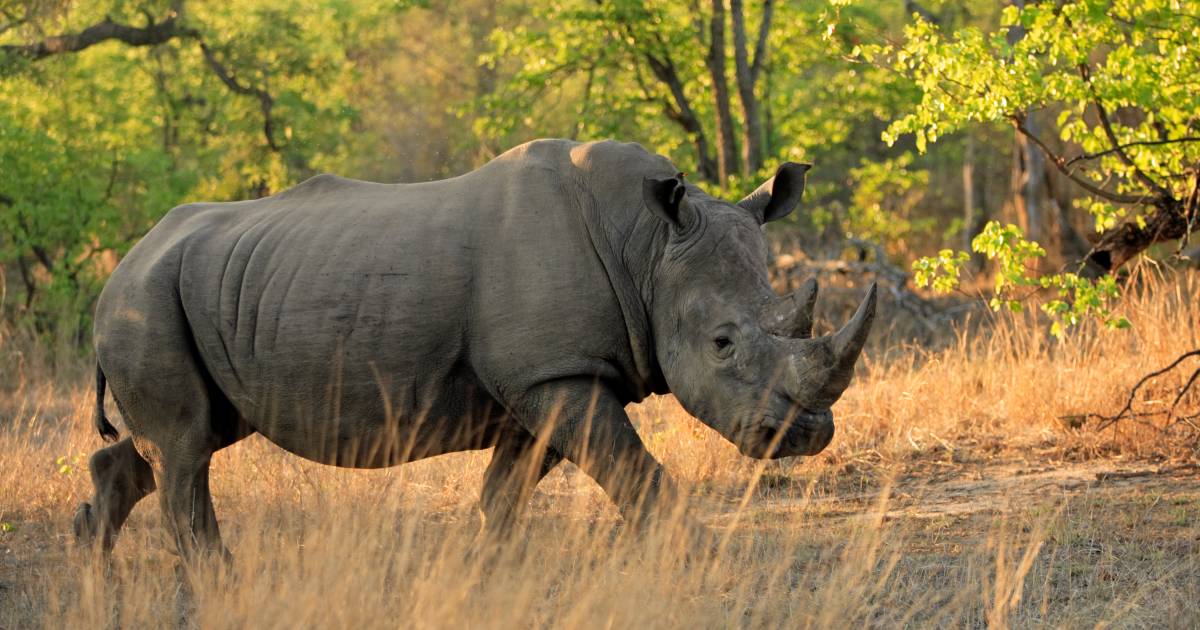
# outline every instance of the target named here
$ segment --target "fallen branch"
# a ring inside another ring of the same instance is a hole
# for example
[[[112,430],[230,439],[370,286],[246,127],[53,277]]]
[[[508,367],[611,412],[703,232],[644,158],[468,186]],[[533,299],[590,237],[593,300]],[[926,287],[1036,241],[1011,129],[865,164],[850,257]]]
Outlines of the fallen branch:
[[[1175,412],[1184,396],[1200,377],[1200,366],[1194,371],[1176,395],[1170,407],[1164,411],[1133,412],[1132,408],[1140,389],[1151,380],[1173,370],[1189,357],[1200,357],[1200,349],[1195,349],[1184,353],[1178,357],[1168,366],[1145,375],[1131,389],[1126,403],[1118,413],[1111,416],[1095,413],[1083,414],[1082,419],[1094,419],[1102,421],[1096,431],[1101,432],[1125,418],[1134,419],[1165,415],[1167,420],[1166,429],[1178,422],[1186,422],[1197,428],[1191,421],[1200,417],[1200,413],[1188,416],[1176,416]],[[1081,416],[1063,416],[1059,419],[1069,422],[1081,418]]]

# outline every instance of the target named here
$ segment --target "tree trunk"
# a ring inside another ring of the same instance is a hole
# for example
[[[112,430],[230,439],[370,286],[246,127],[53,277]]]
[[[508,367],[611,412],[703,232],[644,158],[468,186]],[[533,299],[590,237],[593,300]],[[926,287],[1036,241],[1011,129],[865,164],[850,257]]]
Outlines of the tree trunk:
[[[1044,243],[1040,202],[1040,190],[1044,177],[1045,164],[1042,154],[1029,140],[1028,136],[1037,134],[1037,123],[1031,113],[1019,114],[1018,129],[1026,129],[1025,134],[1019,131],[1015,135],[1012,181],[1013,198],[1018,217],[1018,223],[1027,239]],[[1019,23],[1009,28],[1006,39],[1011,46],[1025,37],[1025,28]],[[1012,0],[1011,4],[1019,9],[1025,8],[1025,0]]]
[[[763,147],[764,133],[759,102],[755,92],[758,77],[766,52],[766,46],[773,7],[771,0],[764,0],[760,25],[752,60],[747,49],[744,8],[743,0],[730,0],[730,9],[733,31],[736,79],[743,114],[742,141],[742,174],[748,176],[762,168],[765,155]]]
[[[495,92],[497,81],[497,71],[495,63],[481,62],[482,55],[491,44],[490,37],[496,25],[496,2],[490,1],[483,4],[483,10],[475,12],[467,22],[471,40],[471,58],[477,60],[474,69],[474,90],[473,99],[476,104],[474,115],[478,119],[485,119],[489,114],[484,99]],[[480,164],[498,155],[503,149],[490,140],[480,143],[474,163]]]
[[[1023,134],[1017,133],[1015,139],[1013,183],[1014,202],[1018,215],[1018,222],[1027,239],[1045,244],[1044,221],[1041,202],[1045,172],[1044,156]],[[1032,114],[1026,114],[1022,124],[1033,133],[1037,131],[1036,122]]]
[[[709,150],[708,140],[703,128],[691,105],[671,58],[666,54],[661,58],[645,50],[642,55],[656,77],[666,85],[671,95],[671,100],[664,103],[665,114],[683,128],[693,140],[697,154],[697,162],[701,178],[709,182],[720,183],[717,164]]]
[[[1077,263],[1086,257],[1090,249],[1090,245],[1079,233],[1074,227],[1071,221],[1070,210],[1073,205],[1073,200],[1062,181],[1050,169],[1046,169],[1044,183],[1047,193],[1047,200],[1049,204],[1052,218],[1053,240],[1066,263]]]
[[[713,85],[714,105],[717,121],[717,160],[719,183],[723,186],[732,174],[738,171],[737,151],[734,127],[731,113],[729,92],[726,74],[725,18],[724,0],[711,0],[712,14],[709,24],[710,36],[709,49],[706,61]]]
[[[763,97],[761,101],[761,109],[764,126],[762,138],[763,142],[763,157],[776,155],[775,138],[775,127],[774,118],[771,105],[772,85],[772,68],[769,66],[765,66],[763,85]]]
[[[986,215],[979,206],[975,179],[976,145],[975,138],[968,134],[965,141],[962,169],[963,203],[963,209],[962,250],[971,253],[971,266],[977,271],[983,268],[985,259],[983,255],[973,252],[971,245],[975,235],[982,231],[986,219]]]
[[[1106,106],[1093,91],[1091,105],[1095,107],[1097,116],[1110,144],[1110,149],[1077,157],[1068,160],[1054,151],[1037,135],[1033,117],[1027,114],[1014,114],[1009,116],[1026,148],[1033,146],[1066,178],[1096,197],[1110,202],[1150,208],[1149,212],[1141,214],[1136,221],[1126,221],[1105,231],[1084,258],[1079,274],[1093,278],[1116,271],[1131,259],[1155,244],[1179,239],[1181,249],[1187,247],[1189,234],[1200,232],[1200,169],[1186,171],[1190,184],[1182,199],[1171,190],[1145,173],[1125,151],[1129,145],[1122,145],[1112,127]],[[1112,153],[1132,170],[1131,178],[1146,187],[1138,192],[1109,190],[1085,177],[1079,175],[1069,166],[1076,161],[1095,159]],[[1091,85],[1090,67],[1084,62],[1078,67],[1081,77]],[[1190,138],[1162,138],[1160,143],[1185,142]],[[1065,204],[1060,205],[1062,225],[1067,227]],[[1014,0],[1014,4],[1022,7],[1022,0]]]
[[[1200,171],[1192,171],[1190,191],[1182,200],[1168,192],[1145,191],[1138,194],[1109,191],[1072,172],[1068,167],[1069,161],[1057,154],[1030,130],[1025,116],[1011,116],[1017,132],[1041,151],[1062,175],[1096,197],[1115,203],[1152,207],[1151,211],[1139,221],[1127,221],[1105,231],[1087,254],[1081,275],[1093,278],[1115,271],[1137,255],[1154,244],[1183,238],[1200,230]],[[1121,147],[1113,140],[1113,151],[1120,153]]]
[[[1187,214],[1196,212],[1196,205],[1192,206],[1190,210],[1184,207],[1189,203],[1168,198],[1155,206],[1155,210],[1145,217],[1145,227],[1139,227],[1138,222],[1128,221],[1105,232],[1086,258],[1086,266],[1081,275],[1094,277],[1115,271],[1143,251],[1156,243],[1180,239],[1200,228],[1200,222],[1189,222]]]

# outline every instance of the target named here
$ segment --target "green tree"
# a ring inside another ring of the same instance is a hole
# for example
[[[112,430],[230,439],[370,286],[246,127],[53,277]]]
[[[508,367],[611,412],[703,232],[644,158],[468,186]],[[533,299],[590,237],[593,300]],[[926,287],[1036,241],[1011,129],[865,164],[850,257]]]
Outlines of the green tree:
[[[733,197],[751,190],[782,160],[815,162],[806,194],[806,210],[792,222],[804,230],[773,226],[814,253],[837,250],[846,236],[889,241],[886,251],[897,257],[940,245],[939,214],[961,212],[961,193],[942,184],[948,171],[957,183],[962,151],[956,144],[933,155],[916,155],[911,141],[891,148],[879,140],[888,123],[919,102],[919,90],[891,70],[858,63],[844,53],[879,33],[898,30],[909,18],[900,4],[843,7],[840,22],[832,24],[828,2],[636,2],[628,0],[562,0],[542,6],[525,25],[495,31],[493,48],[483,59],[511,77],[485,96],[484,115],[475,117],[477,133],[488,143],[505,147],[536,136],[634,139],[671,158],[694,179]],[[954,11],[945,9],[946,19],[960,19]],[[904,168],[893,172],[887,166],[901,163]],[[980,151],[993,148],[981,138]],[[961,231],[964,220],[951,223]]]
[[[904,43],[860,48],[864,59],[893,68],[911,77],[923,93],[919,106],[893,123],[886,136],[890,140],[912,132],[920,149],[940,137],[978,122],[1008,122],[1044,154],[1049,163],[1093,198],[1086,208],[1095,215],[1100,237],[1086,258],[1092,276],[1113,271],[1155,243],[1185,238],[1198,227],[1196,189],[1200,171],[1200,95],[1195,88],[1200,59],[1192,48],[1200,33],[1200,3],[1159,0],[1120,2],[1081,0],[1077,2],[1015,5],[1005,9],[1001,28],[988,32],[972,28],[949,33],[922,19],[907,29]],[[1027,126],[1027,114],[1043,109],[1057,113],[1057,142]],[[1009,37],[1014,28],[1023,31],[1020,38]]]
[[[101,279],[114,262],[105,253],[120,255],[166,211],[185,200],[242,198],[264,195],[339,164],[365,147],[350,130],[360,116],[351,99],[356,56],[373,43],[384,24],[404,6],[395,2],[354,3],[335,0],[308,2],[138,2],[116,1],[92,4],[19,2],[0,3],[0,161],[0,267],[15,268],[20,288],[10,307],[48,331],[64,316],[70,316],[70,331],[82,331]]]
[[[1006,290],[1028,284],[1057,289],[1059,296],[1041,306],[1055,321],[1056,334],[1091,313],[1110,326],[1125,326],[1124,320],[1113,316],[1107,305],[1117,294],[1115,281],[1105,276],[1157,243],[1179,239],[1179,250],[1199,226],[1197,188],[1200,183],[1200,97],[1194,86],[1200,63],[1193,46],[1200,34],[1200,2],[1160,0],[1118,2],[1081,0],[1063,3],[1015,3],[1005,8],[999,29],[962,28],[948,33],[929,20],[919,18],[907,28],[902,42],[861,46],[852,51],[858,58],[909,77],[921,91],[920,104],[893,122],[884,135],[889,142],[911,133],[920,152],[941,137],[978,124],[1006,122],[1066,178],[1091,197],[1084,205],[1094,216],[1099,237],[1075,270],[1036,277],[1028,263],[1046,253],[1039,244],[1027,242],[1014,226],[989,225],[972,246],[1000,263],[993,306],[1019,306],[1003,296]],[[927,272],[939,269],[952,279],[939,285],[952,286],[963,258],[943,253],[936,258],[917,261],[918,279],[932,281]],[[1032,114],[1045,111],[1057,115],[1056,135],[1031,124]]]
[[[511,80],[487,100],[488,117],[477,120],[484,136],[503,137],[521,136],[524,129],[564,126],[571,137],[618,136],[638,138],[671,154],[704,181],[724,186],[734,177],[758,176],[770,156],[771,116],[765,101],[773,51],[780,36],[776,26],[779,10],[771,0],[746,5],[742,2],[675,3],[620,0],[601,2],[573,0],[551,3],[536,13],[531,27],[497,32],[490,61],[515,60],[519,65]],[[576,104],[560,122],[538,104],[555,92]]]

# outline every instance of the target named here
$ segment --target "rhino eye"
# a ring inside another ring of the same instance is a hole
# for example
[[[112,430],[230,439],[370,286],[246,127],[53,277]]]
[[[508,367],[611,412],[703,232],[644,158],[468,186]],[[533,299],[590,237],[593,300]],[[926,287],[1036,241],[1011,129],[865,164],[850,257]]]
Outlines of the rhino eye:
[[[722,355],[728,354],[732,347],[732,342],[727,336],[718,336],[713,341],[714,346],[718,353]]]

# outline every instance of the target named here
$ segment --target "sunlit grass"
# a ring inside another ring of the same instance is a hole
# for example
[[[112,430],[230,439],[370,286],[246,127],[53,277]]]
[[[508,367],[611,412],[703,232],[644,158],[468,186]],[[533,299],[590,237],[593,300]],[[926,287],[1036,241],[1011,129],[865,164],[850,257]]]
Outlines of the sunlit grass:
[[[839,434],[825,454],[781,463],[751,460],[685,414],[670,397],[654,398],[630,409],[649,447],[689,491],[687,516],[665,516],[645,530],[624,526],[602,492],[577,468],[562,466],[540,485],[519,537],[496,547],[483,544],[476,504],[488,452],[447,456],[380,471],[343,470],[306,462],[255,436],[215,455],[212,472],[216,509],[234,563],[180,568],[161,531],[156,494],[137,506],[107,566],[70,545],[70,516],[92,490],[83,458],[100,444],[91,426],[91,393],[83,364],[50,364],[19,337],[6,339],[0,355],[0,627],[155,627],[174,624],[201,627],[728,627],[821,627],[921,625],[1195,627],[1200,579],[1200,498],[1194,437],[1177,427],[1168,433],[1126,422],[1101,434],[1064,425],[1059,416],[1120,408],[1131,382],[1200,343],[1200,277],[1152,279],[1152,298],[1130,297],[1122,307],[1135,328],[1116,334],[1083,332],[1064,343],[1050,342],[1042,325],[1025,320],[999,322],[936,351],[868,356],[849,392],[835,407]],[[1165,472],[1104,481],[1095,474],[1125,467]],[[1158,385],[1159,395],[1180,382]]]

